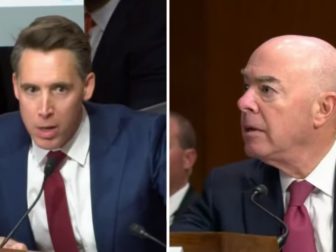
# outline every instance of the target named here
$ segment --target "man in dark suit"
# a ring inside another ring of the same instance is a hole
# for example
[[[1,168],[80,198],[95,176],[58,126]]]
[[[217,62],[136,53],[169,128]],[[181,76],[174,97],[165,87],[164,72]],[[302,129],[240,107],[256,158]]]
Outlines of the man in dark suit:
[[[254,51],[242,73],[246,90],[239,100],[238,105],[241,112],[241,127],[246,153],[255,159],[229,165],[215,170],[210,174],[205,187],[205,194],[201,202],[187,214],[178,220],[173,230],[204,231],[225,231],[278,236],[283,233],[283,226],[253,203],[250,198],[258,185],[263,184],[268,188],[268,195],[256,194],[256,200],[267,209],[284,220],[289,229],[289,235],[283,251],[334,251],[335,233],[334,202],[336,146],[335,142],[336,128],[336,49],[328,43],[318,38],[294,35],[275,37],[267,41]],[[300,205],[292,204],[297,193],[308,192]],[[294,192],[297,185],[303,186],[299,191]],[[309,250],[302,248],[310,242]],[[296,209],[298,214],[291,215]],[[296,226],[298,220],[302,223]],[[303,242],[299,237],[305,237]]]
[[[11,79],[12,70],[10,64],[9,64],[12,47],[0,47],[0,114],[11,111],[14,111],[18,109],[18,103],[14,96]]]
[[[95,25],[90,33],[90,40],[92,47],[93,71],[96,75],[96,88],[91,101],[102,103],[119,103],[134,109],[146,109],[165,113],[166,91],[166,0],[85,0],[85,6],[88,12],[92,15]],[[17,110],[18,105],[11,89],[11,70],[8,59],[12,47],[1,47],[0,52],[0,113]]]
[[[91,100],[104,103],[120,103],[135,109],[141,109],[166,102],[166,0],[86,0],[85,3],[86,10],[90,13],[95,25],[89,32],[91,46],[93,47],[93,70],[96,74],[96,89]]]
[[[14,92],[20,106],[20,111],[2,115],[0,119],[1,142],[0,147],[0,196],[1,200],[0,219],[0,236],[6,236],[26,210],[34,201],[40,188],[44,185],[45,189],[56,173],[61,175],[61,179],[66,195],[65,211],[69,219],[67,230],[60,228],[58,224],[65,226],[66,218],[52,219],[47,202],[55,202],[46,189],[30,213],[5,246],[9,248],[27,248],[42,251],[62,251],[56,246],[75,247],[65,251],[166,251],[152,241],[139,239],[130,232],[130,226],[134,223],[142,225],[153,235],[164,241],[166,228],[165,193],[166,184],[165,151],[165,118],[132,111],[121,105],[100,105],[87,102],[92,95],[95,85],[95,74],[91,72],[90,47],[86,37],[78,25],[65,18],[57,16],[40,17],[21,32],[13,50],[11,61],[14,72],[13,77]],[[55,169],[44,182],[44,171],[55,162],[48,159],[56,153],[66,154],[63,165]],[[69,243],[59,238],[65,231],[70,233],[73,238]],[[53,203],[53,217],[62,206]]]
[[[174,220],[183,214],[199,197],[198,193],[193,189],[189,182],[189,179],[192,173],[193,167],[197,159],[196,140],[196,136],[195,131],[190,121],[181,115],[175,112],[170,112],[170,197],[169,201],[170,205],[170,224],[172,224]]]

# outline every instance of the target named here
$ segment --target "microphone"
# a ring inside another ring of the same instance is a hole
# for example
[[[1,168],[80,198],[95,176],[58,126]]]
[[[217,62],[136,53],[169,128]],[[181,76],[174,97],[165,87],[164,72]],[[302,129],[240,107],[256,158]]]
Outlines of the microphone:
[[[36,198],[32,204],[26,211],[22,216],[17,223],[12,229],[2,242],[0,245],[0,249],[3,248],[16,231],[28,214],[29,214],[40,198],[42,194],[45,182],[47,178],[51,175],[54,170],[56,166],[56,160],[52,158],[49,158],[46,163],[44,170],[44,177],[42,185],[38,194]]]
[[[143,239],[149,239],[153,241],[157,244],[158,244],[163,247],[166,248],[166,245],[162,242],[156,238],[145,231],[144,227],[141,226],[135,223],[134,223],[130,225],[130,231],[135,235]]]
[[[283,226],[285,231],[284,230],[283,234],[276,238],[280,249],[281,248],[282,248],[286,241],[288,234],[288,228],[285,222],[277,216],[276,215],[272,213],[256,201],[255,199],[257,195],[263,195],[267,196],[268,192],[268,190],[266,186],[262,184],[260,184],[254,188],[253,192],[250,198],[253,203],[269,215],[276,220]]]

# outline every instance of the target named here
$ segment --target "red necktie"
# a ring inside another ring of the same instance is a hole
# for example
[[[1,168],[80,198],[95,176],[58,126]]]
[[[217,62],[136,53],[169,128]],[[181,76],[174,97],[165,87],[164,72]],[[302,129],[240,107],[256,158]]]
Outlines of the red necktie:
[[[89,34],[91,30],[96,24],[94,20],[92,18],[91,14],[86,11],[85,12],[85,25],[84,23],[85,29],[85,33],[88,34]]]
[[[64,163],[66,155],[63,152],[59,151],[54,152],[50,151],[47,155],[48,159],[54,159],[55,168],[53,172],[47,179],[44,186],[44,193],[47,215],[49,230],[55,252],[78,252],[77,244],[74,236],[68,209],[66,194],[63,178],[62,177],[60,171],[61,168]]]
[[[315,187],[305,180],[300,182],[294,181],[289,187],[290,199],[287,211],[284,218],[285,222],[288,226],[289,230],[289,234],[286,242],[283,248],[283,252],[316,252],[316,249],[314,237],[314,232],[308,212],[305,206],[304,207],[304,202],[310,193],[311,193]]]

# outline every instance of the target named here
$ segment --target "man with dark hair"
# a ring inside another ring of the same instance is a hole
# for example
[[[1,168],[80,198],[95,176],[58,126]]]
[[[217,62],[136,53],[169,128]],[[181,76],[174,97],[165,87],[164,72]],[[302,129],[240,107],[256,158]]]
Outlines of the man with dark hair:
[[[125,105],[133,109],[145,109],[165,113],[166,91],[166,0],[85,0],[86,19],[90,25],[90,31],[88,30],[89,39],[92,49],[92,66],[96,76],[96,88],[90,101],[102,103],[116,103]],[[8,60],[12,47],[0,48],[0,113],[17,110],[18,105],[11,88],[11,68]]]
[[[5,247],[12,248],[25,248],[22,243],[30,249],[42,251],[160,251],[160,247],[150,241],[140,239],[132,235],[128,228],[134,223],[143,225],[148,231],[161,240],[165,240],[165,190],[166,186],[165,147],[165,118],[132,111],[121,105],[101,105],[87,102],[92,96],[95,86],[95,74],[91,72],[90,47],[86,36],[77,24],[61,16],[45,16],[37,19],[20,33],[13,50],[11,60],[13,71],[13,86],[15,95],[19,102],[20,112],[5,114],[0,117],[0,199],[2,206],[0,210],[0,235],[7,235],[29,206],[33,204],[41,187],[44,187],[44,194],[12,237]]]
[[[190,122],[183,116],[175,112],[170,112],[170,201],[170,224],[172,224],[175,218],[177,218],[185,212],[192,203],[196,201],[199,196],[189,184],[189,179],[192,173],[193,167],[197,159],[196,140],[196,134]]]

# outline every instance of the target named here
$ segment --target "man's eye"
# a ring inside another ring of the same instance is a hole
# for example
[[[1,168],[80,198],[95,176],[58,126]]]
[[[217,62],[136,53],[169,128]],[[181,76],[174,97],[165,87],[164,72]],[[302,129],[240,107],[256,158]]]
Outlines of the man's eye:
[[[38,88],[33,86],[27,86],[29,87],[24,87],[24,91],[27,93],[32,94],[37,92]]]
[[[55,86],[55,90],[54,88],[55,92],[59,93],[63,93],[67,91],[67,88],[63,86],[57,86],[56,88]]]
[[[268,94],[274,91],[271,87],[264,85],[262,87],[261,85],[261,89],[260,87],[262,93],[267,94]]]

